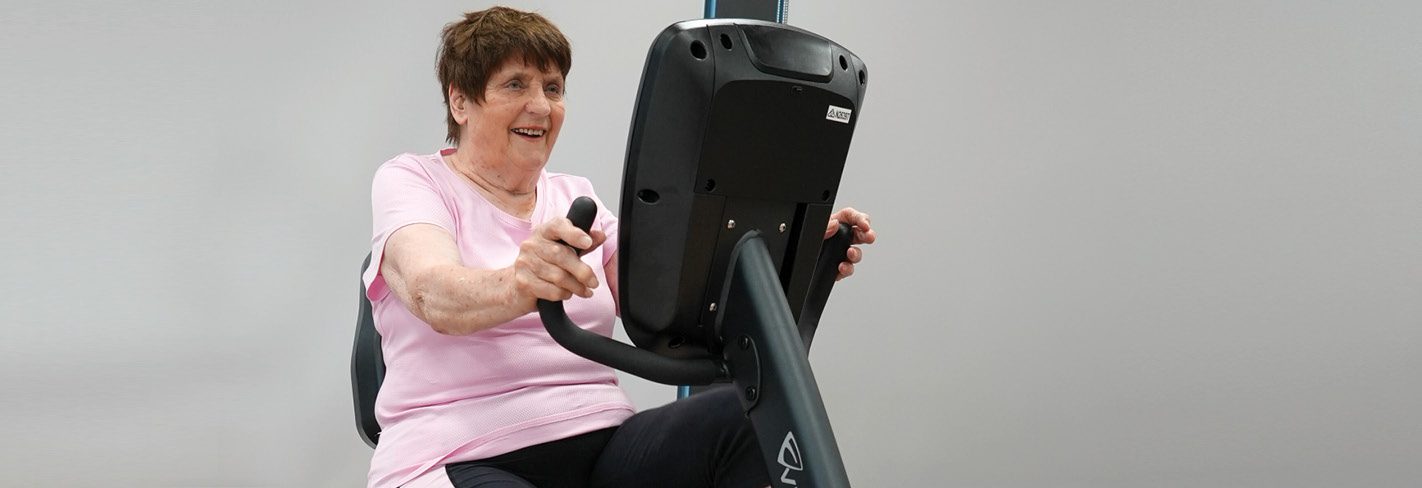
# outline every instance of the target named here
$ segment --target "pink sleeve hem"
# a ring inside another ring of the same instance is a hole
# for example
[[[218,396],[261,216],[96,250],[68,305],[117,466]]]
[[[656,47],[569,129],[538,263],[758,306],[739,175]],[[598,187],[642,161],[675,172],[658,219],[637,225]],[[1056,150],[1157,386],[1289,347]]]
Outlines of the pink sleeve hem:
[[[383,299],[390,292],[383,276],[380,272],[380,265],[383,261],[384,248],[390,236],[401,229],[410,225],[421,224],[429,224],[440,228],[453,235],[453,231],[449,229],[444,225],[438,222],[417,220],[403,223],[382,234],[377,241],[373,243],[372,247],[370,264],[362,275],[362,279],[366,286],[366,297],[373,302]]]

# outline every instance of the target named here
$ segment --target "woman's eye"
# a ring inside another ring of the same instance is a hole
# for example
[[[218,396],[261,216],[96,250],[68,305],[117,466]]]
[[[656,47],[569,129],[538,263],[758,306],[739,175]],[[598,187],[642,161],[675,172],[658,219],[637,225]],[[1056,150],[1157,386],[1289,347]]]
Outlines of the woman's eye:
[[[546,91],[550,94],[556,95],[560,95],[563,93],[563,89],[561,85],[554,84],[550,84],[546,86]]]
[[[512,80],[507,83],[506,86],[511,89],[516,89],[516,90],[525,88],[522,81],[516,80]]]

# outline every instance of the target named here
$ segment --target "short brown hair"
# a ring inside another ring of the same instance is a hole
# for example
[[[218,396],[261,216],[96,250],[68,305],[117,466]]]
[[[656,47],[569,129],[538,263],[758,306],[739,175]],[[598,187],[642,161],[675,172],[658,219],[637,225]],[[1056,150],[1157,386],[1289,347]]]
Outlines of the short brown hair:
[[[486,10],[466,13],[463,19],[446,25],[441,33],[441,44],[437,56],[437,75],[443,93],[446,110],[448,143],[457,144],[459,127],[449,110],[449,90],[451,86],[472,97],[476,103],[482,103],[489,77],[507,61],[515,56],[521,56],[524,62],[545,71],[555,64],[565,78],[571,67],[571,49],[568,40],[551,22],[539,14],[520,11],[505,7],[493,7]]]

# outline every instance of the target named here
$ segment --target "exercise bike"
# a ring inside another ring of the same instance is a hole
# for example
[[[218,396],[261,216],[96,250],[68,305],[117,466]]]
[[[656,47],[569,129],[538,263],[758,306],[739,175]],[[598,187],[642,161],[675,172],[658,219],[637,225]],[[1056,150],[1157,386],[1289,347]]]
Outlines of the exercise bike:
[[[867,80],[863,62],[842,46],[803,30],[775,23],[749,20],[699,20],[673,24],[655,39],[644,70],[629,140],[622,193],[619,238],[619,290],[623,324],[635,347],[584,330],[569,321],[560,302],[540,301],[537,308],[550,335],[573,353],[656,382],[677,385],[733,384],[756,432],[775,486],[849,487],[849,482],[806,354],[851,237],[848,225],[827,241],[823,239]],[[592,199],[575,200],[568,218],[586,231],[597,211]]]

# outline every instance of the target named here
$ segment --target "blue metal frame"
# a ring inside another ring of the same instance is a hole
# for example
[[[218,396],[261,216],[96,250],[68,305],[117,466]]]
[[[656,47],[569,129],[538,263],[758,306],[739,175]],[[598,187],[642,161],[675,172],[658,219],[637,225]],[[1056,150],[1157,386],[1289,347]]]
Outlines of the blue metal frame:
[[[775,4],[775,19],[756,19],[759,20],[772,20],[778,23],[786,23],[788,15],[788,4],[789,0],[764,0]],[[704,5],[703,18],[710,19],[717,18],[716,14],[718,5],[718,0],[706,0]]]

